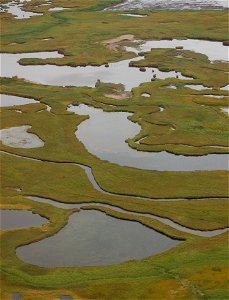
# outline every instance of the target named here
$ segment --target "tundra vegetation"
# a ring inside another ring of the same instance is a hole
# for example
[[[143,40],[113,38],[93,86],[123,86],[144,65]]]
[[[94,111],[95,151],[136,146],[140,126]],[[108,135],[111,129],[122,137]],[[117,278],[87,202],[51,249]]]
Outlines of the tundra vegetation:
[[[1,231],[1,299],[11,299],[12,292],[18,292],[23,300],[58,299],[59,295],[68,295],[75,299],[215,299],[227,299],[227,266],[228,235],[224,233],[211,237],[202,237],[180,231],[153,219],[118,212],[102,205],[107,204],[133,212],[146,213],[167,218],[181,225],[198,230],[214,230],[228,227],[228,171],[150,171],[116,165],[100,159],[89,153],[75,135],[75,129],[89,116],[80,116],[67,111],[68,105],[82,103],[111,112],[132,112],[130,120],[139,124],[142,128],[138,135],[125,141],[135,150],[155,152],[165,151],[178,155],[228,154],[228,116],[220,110],[228,105],[228,92],[219,88],[228,84],[228,66],[226,62],[211,63],[205,55],[181,49],[156,49],[147,53],[141,53],[143,59],[129,63],[134,68],[156,67],[163,71],[174,70],[193,78],[190,84],[203,85],[214,90],[195,90],[185,87],[191,81],[172,78],[161,80],[154,77],[151,82],[144,83],[128,92],[119,84],[97,82],[96,87],[59,86],[43,85],[27,81],[21,78],[1,78],[1,93],[36,99],[39,103],[1,108],[1,129],[25,125],[32,126],[28,131],[37,135],[44,143],[44,147],[27,149],[7,147],[1,143],[1,209],[26,209],[48,218],[49,222],[46,226]],[[124,51],[123,45],[133,45],[136,40],[184,39],[188,38],[227,42],[228,15],[226,11],[140,11],[148,17],[140,18],[128,18],[115,11],[101,11],[107,6],[121,2],[113,0],[94,0],[80,1],[52,0],[47,4],[42,0],[22,3],[25,11],[43,12],[43,16],[35,16],[29,19],[16,19],[10,14],[2,12],[1,52],[10,53],[57,51],[63,54],[63,58],[34,59],[30,58],[19,60],[21,65],[97,66],[135,57],[136,53]],[[165,252],[139,261],[134,260],[111,266],[46,268],[25,263],[16,256],[16,248],[53,235],[67,224],[69,215],[79,210],[58,208],[49,204],[39,203],[26,198],[32,195],[67,203],[92,203],[87,209],[95,209],[117,218],[139,222],[168,236],[184,242]],[[89,166],[97,183],[107,194],[96,189],[80,165]],[[48,11],[55,7],[69,8],[62,11]],[[108,40],[113,40],[114,47],[110,47]],[[223,96],[216,99],[210,95]],[[160,201],[160,199],[173,199],[170,201]],[[127,34],[129,38],[118,38]],[[2,6],[9,2],[2,0]],[[51,111],[47,111],[47,105],[51,107]],[[161,114],[160,107],[165,108]],[[153,200],[138,198],[147,197]],[[177,87],[170,90],[169,86]],[[100,206],[93,206],[97,202]]]

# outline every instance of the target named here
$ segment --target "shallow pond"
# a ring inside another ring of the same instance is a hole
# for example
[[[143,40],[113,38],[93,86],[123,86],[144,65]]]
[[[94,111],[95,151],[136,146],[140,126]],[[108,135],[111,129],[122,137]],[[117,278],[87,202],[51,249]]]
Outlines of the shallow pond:
[[[82,104],[78,106],[70,106],[67,110],[80,115],[88,115],[91,117],[79,125],[76,132],[76,136],[85,146],[88,151],[101,159],[110,161],[110,162],[124,166],[136,167],[136,168],[149,170],[172,171],[214,170],[227,170],[228,166],[228,155],[220,154],[212,154],[198,157],[196,156],[179,156],[164,152],[155,153],[149,152],[137,151],[129,147],[125,141],[129,138],[131,138],[138,134],[141,128],[138,124],[134,123],[127,119],[131,114],[123,112],[107,112]]]
[[[0,94],[0,107],[6,107],[22,105],[33,103],[38,103],[40,102],[33,99],[32,99],[21,97],[10,95],[8,95]]]
[[[192,10],[223,9],[228,8],[228,1],[226,0],[193,0],[191,1],[185,0],[134,0],[126,0],[121,2],[121,3],[105,9],[106,10],[148,10],[152,9],[167,10]]]
[[[11,210],[4,209],[0,210],[0,219],[1,217],[0,228],[1,230],[5,230],[18,228],[22,228],[38,226],[48,223],[48,219],[44,218],[37,214],[32,213],[31,211],[23,210]]]
[[[30,18],[34,16],[39,16],[43,15],[41,13],[37,13],[25,11],[23,11],[23,7],[22,9],[23,4],[19,2],[13,1],[1,6],[2,7],[2,11],[5,12],[12,14],[14,17],[15,15],[15,19],[26,19]]]
[[[15,127],[3,129],[0,130],[0,140],[4,145],[15,148],[35,148],[42,147],[44,146],[44,142],[36,135],[31,133],[29,133],[26,131],[32,127],[28,125],[24,125],[22,126]]]
[[[95,211],[81,211],[70,216],[68,224],[60,231],[55,235],[38,242],[25,246],[17,248],[16,252],[19,258],[29,263],[45,267],[83,266],[108,265],[114,264],[133,259],[139,259],[162,252],[175,246],[180,242],[169,238],[136,222],[121,220],[108,216],[103,213]]]

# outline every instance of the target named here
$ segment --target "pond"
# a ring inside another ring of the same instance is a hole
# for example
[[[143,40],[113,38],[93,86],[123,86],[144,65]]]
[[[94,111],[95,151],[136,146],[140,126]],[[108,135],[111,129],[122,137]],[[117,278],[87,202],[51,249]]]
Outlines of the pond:
[[[0,212],[1,221],[0,224],[0,229],[2,230],[6,230],[19,228],[34,227],[40,226],[44,224],[48,223],[48,219],[44,218],[37,214],[32,213],[31,211],[25,210],[15,210],[1,209]]]
[[[136,151],[127,145],[126,140],[133,137],[139,133],[141,128],[137,123],[131,122],[128,118],[132,113],[120,112],[105,112],[101,109],[94,108],[83,104],[76,106],[69,106],[68,111],[73,112],[79,115],[88,115],[91,117],[78,125],[75,135],[84,145],[88,151],[103,160],[107,160],[110,162],[124,166],[136,167],[140,169],[166,171],[183,171],[206,170],[227,170],[228,166],[228,155],[224,154],[211,154],[203,156],[179,156],[168,153],[164,151],[155,153],[151,152]]]
[[[22,97],[15,96],[11,95],[8,95],[0,94],[0,107],[7,107],[21,105],[29,104],[34,103],[38,103],[40,102],[33,99]]]
[[[23,11],[23,4],[20,2],[14,1],[12,1],[6,4],[1,5],[1,11],[6,12],[12,14],[15,18],[16,19],[26,19],[30,18],[34,16],[39,16],[43,15],[41,13],[37,13],[25,11]]]
[[[64,56],[56,51],[51,52],[41,52],[14,54],[4,53],[1,54],[2,64],[1,76],[8,77],[18,76],[27,80],[43,84],[62,86],[85,86],[94,87],[97,80],[104,82],[121,83],[125,86],[126,90],[130,90],[144,82],[150,82],[154,76],[159,79],[174,78],[192,80],[192,78],[183,76],[180,72],[171,71],[169,72],[161,72],[156,68],[146,67],[142,73],[138,68],[129,66],[130,61],[137,61],[142,59],[142,57],[138,56],[134,58],[113,63],[110,63],[108,67],[104,65],[100,66],[73,67],[67,66],[45,65],[30,65],[24,66],[19,64],[18,61],[23,58],[39,58],[43,59],[50,58],[61,58]],[[221,42],[217,42],[191,39],[181,40],[172,40],[148,41],[135,41],[135,47],[124,47],[125,50],[129,52],[133,52],[137,54],[142,51],[146,52],[156,48],[174,48],[180,46],[184,47],[185,50],[189,50],[201,53],[207,55],[211,61],[217,60],[228,61],[228,46],[224,46]]]
[[[29,263],[44,267],[88,266],[105,265],[110,265],[134,259],[138,260],[164,251],[177,245],[181,241],[177,241],[144,226],[136,222],[117,219],[106,215],[97,211],[80,211],[70,216],[68,224],[60,231],[56,235],[28,245],[17,248],[16,253],[19,258]]]
[[[24,125],[22,126],[15,127],[3,129],[0,130],[0,140],[4,145],[15,148],[35,148],[42,147],[44,146],[44,142],[36,135],[32,133],[26,131],[32,127],[29,125]]]
[[[177,76],[181,79],[193,79],[188,77],[182,76],[180,72],[171,71],[169,72],[162,72],[155,68],[146,68],[145,72],[141,72],[139,68],[129,67],[130,61],[135,61],[143,58],[139,57],[114,63],[110,63],[108,69],[105,65],[99,66],[74,67],[66,66],[44,65],[38,65],[24,66],[19,64],[18,61],[22,58],[60,58],[64,57],[56,52],[40,52],[36,53],[9,54],[5,53],[1,54],[2,64],[1,76],[6,77],[10,77],[17,76],[33,82],[44,84],[62,86],[68,86],[72,85],[77,86],[85,86],[94,87],[97,81],[100,80],[103,82],[121,83],[125,85],[126,90],[130,90],[142,83],[151,81],[154,75],[158,78],[162,79],[171,78],[176,78]]]

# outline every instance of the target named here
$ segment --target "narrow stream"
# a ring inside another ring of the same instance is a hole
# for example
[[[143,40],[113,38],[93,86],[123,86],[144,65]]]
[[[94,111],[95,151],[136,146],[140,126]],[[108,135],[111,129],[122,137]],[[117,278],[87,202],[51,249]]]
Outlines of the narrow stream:
[[[88,179],[96,190],[106,195],[117,196],[125,197],[129,197],[140,200],[160,201],[177,201],[196,200],[203,200],[216,199],[214,198],[197,198],[193,199],[181,198],[166,198],[168,199],[160,198],[155,198],[141,197],[129,195],[117,194],[109,192],[106,191],[101,188],[96,181],[91,168],[87,166],[78,163],[62,162],[61,163],[50,161],[42,160],[34,158],[32,158],[20,155],[14,154],[4,151],[1,150],[0,153],[16,157],[30,160],[40,162],[44,162],[52,164],[61,164],[74,165],[79,167],[83,169],[88,178]],[[221,198],[223,197],[219,198],[224,200],[228,198]],[[18,191],[22,191],[19,188]]]
[[[132,211],[125,210],[116,206],[97,202],[75,204],[71,204],[65,203],[55,201],[50,199],[32,196],[28,196],[27,198],[36,202],[49,204],[59,208],[68,209],[79,208],[79,209],[83,207],[93,206],[104,207],[109,208],[115,211],[131,215],[145,217],[160,221],[160,222],[180,231],[200,236],[209,237],[217,235],[225,232],[228,231],[228,228],[214,230],[206,231],[192,229],[181,225],[171,220],[170,219],[147,213],[139,213]]]

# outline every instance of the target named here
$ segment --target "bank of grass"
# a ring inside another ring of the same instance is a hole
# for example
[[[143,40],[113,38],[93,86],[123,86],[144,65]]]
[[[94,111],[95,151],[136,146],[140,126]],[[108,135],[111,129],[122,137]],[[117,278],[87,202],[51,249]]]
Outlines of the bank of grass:
[[[185,82],[177,79],[161,81],[157,80],[134,89],[132,99],[118,101],[104,96],[113,86],[101,85],[96,88],[56,87],[38,85],[14,78],[10,79],[3,78],[1,88],[3,93],[35,98],[44,104],[26,105],[19,108],[24,112],[20,115],[9,108],[2,108],[2,128],[27,124],[33,125],[30,132],[34,132],[45,141],[45,147],[34,149],[16,149],[1,145],[1,149],[16,154],[57,162],[59,164],[32,161],[17,157],[2,154],[2,196],[5,208],[28,208],[49,218],[50,222],[47,232],[39,228],[1,231],[2,278],[4,286],[1,292],[3,300],[9,298],[12,291],[20,292],[23,299],[40,299],[57,298],[62,290],[76,299],[159,299],[227,299],[226,277],[227,273],[227,233],[211,238],[196,237],[178,232],[169,227],[141,218],[141,222],[178,238],[188,238],[185,242],[164,253],[138,261],[132,261],[117,265],[101,267],[63,268],[46,269],[24,263],[15,256],[15,247],[43,238],[56,232],[65,225],[68,217],[73,211],[66,211],[32,201],[21,197],[28,195],[42,196],[69,203],[80,202],[96,202],[112,204],[130,211],[145,212],[163,216],[188,227],[206,230],[228,227],[227,201],[217,197],[228,197],[227,171],[183,172],[154,172],[122,167],[102,161],[87,152],[84,147],[74,136],[75,127],[87,117],[74,115],[66,112],[66,106],[71,103],[83,103],[111,111],[129,111],[133,113],[132,120],[141,124],[143,130],[136,139],[129,140],[129,145],[140,150],[155,151],[165,150],[170,152],[188,154],[227,153],[227,149],[215,149],[205,146],[217,145],[226,146],[226,117],[220,111],[220,106],[226,106],[226,99],[212,99],[201,96],[202,92],[188,90],[183,88]],[[65,54],[64,59],[30,60],[22,60],[24,64],[86,65],[90,64],[97,65],[130,57],[135,55],[121,51],[110,51],[101,45],[102,41],[125,34],[132,34],[139,39],[184,38],[198,38],[223,41],[227,40],[227,12],[219,11],[183,12],[149,12],[147,18],[129,18],[118,16],[118,12],[101,13],[80,11],[47,12],[44,16],[23,20],[16,20],[12,16],[4,14],[2,20],[1,48],[3,52],[58,51]],[[76,162],[90,166],[97,181],[102,188],[114,193],[160,198],[184,198],[216,197],[212,200],[193,200],[170,202],[155,202],[104,194],[95,190],[80,167],[64,164],[64,162]],[[191,82],[197,84],[203,84],[207,80],[213,82],[212,78],[207,79],[200,68],[205,62],[199,56],[196,71],[201,77]],[[162,87],[170,83],[177,84],[179,91],[172,91]],[[225,84],[225,77],[220,75],[217,79],[217,86]],[[44,108],[45,103],[52,107],[51,113],[38,111]],[[87,10],[95,1],[81,2]],[[140,96],[144,92],[148,92],[152,95],[148,100]],[[166,62],[176,69],[178,64],[170,59]],[[147,137],[139,145],[135,143],[143,135]],[[166,129],[170,126],[174,126],[176,132],[171,133]],[[22,188],[20,195],[14,190],[18,187]],[[159,106],[165,107],[163,113],[159,113]],[[219,90],[213,92],[219,94],[227,93]],[[187,66],[182,65],[183,71],[187,72]],[[40,41],[45,38],[52,38],[47,41]],[[70,6],[74,6],[73,2],[68,2]],[[14,45],[9,45],[13,42],[19,43]],[[168,53],[163,56],[168,59]],[[156,145],[156,139],[160,144]]]
[[[138,135],[128,140],[129,146],[140,151],[167,151],[175,154],[188,155],[201,155],[213,153],[228,153],[228,117],[219,109],[228,105],[228,96],[221,99],[210,98],[203,96],[205,91],[195,91],[184,87],[185,84],[190,84],[189,80],[183,81],[177,79],[157,80],[149,83],[145,83],[133,89],[133,97],[122,100],[117,100],[105,97],[105,94],[110,92],[114,93],[115,89],[120,90],[120,85],[99,84],[96,88],[72,87],[55,87],[29,83],[21,80],[3,78],[1,81],[1,89],[2,93],[11,94],[34,98],[53,107],[52,111],[55,115],[63,114],[67,116],[63,117],[50,115],[50,121],[65,118],[67,125],[69,118],[75,119],[66,111],[67,105],[83,103],[109,111],[121,111],[132,112],[133,116],[129,117],[132,121],[140,124],[142,128]],[[224,91],[214,91],[213,93],[217,95],[227,95],[228,93]],[[170,89],[165,87],[171,84],[178,85],[178,89]],[[76,125],[87,118],[84,116],[79,116]],[[152,96],[147,98],[141,95],[146,92]],[[42,118],[44,114],[34,115],[36,119]],[[163,107],[164,111],[161,113],[159,107]],[[17,119],[23,119],[23,116],[17,116]],[[46,118],[48,122],[49,115],[47,112]],[[192,84],[200,84],[200,80]],[[68,129],[65,134],[70,134]],[[6,116],[8,124],[10,122]],[[139,143],[136,142],[141,139]]]
[[[138,261],[131,261],[117,265],[98,267],[42,268],[27,264],[17,258],[13,249],[18,246],[44,237],[52,232],[43,232],[38,228],[28,228],[30,229],[10,230],[1,233],[2,239],[2,278],[3,288],[1,292],[5,300],[13,292],[19,292],[23,298],[37,300],[42,298],[47,290],[46,299],[56,299],[62,291],[76,299],[160,299],[166,299],[175,294],[182,299],[194,299],[202,293],[208,299],[224,299],[227,292],[226,284],[227,270],[226,266],[227,256],[227,235],[225,234],[210,238],[193,237],[187,234],[183,235],[187,240],[174,248],[161,254]],[[40,205],[20,197],[3,197],[4,205],[25,205],[47,217],[55,224],[55,229],[62,224],[64,219],[71,211],[64,213],[63,209],[57,209],[47,205]],[[151,228],[151,222],[144,218],[139,221]]]
[[[60,163],[58,164],[43,162],[31,161],[24,158],[13,157],[9,155],[3,154],[1,159],[2,171],[4,171],[4,175],[1,182],[3,195],[13,196],[20,195],[28,196],[31,195],[53,199],[60,202],[71,203],[98,202],[113,205],[130,211],[144,213],[149,213],[168,218],[185,226],[195,229],[209,230],[213,229],[223,228],[228,226],[228,217],[227,212],[228,202],[226,199],[198,200],[174,201],[164,202],[143,200],[130,197],[124,197],[121,195],[110,195],[104,194],[94,189],[83,170],[79,167]],[[224,177],[219,172],[212,175],[212,180],[207,176],[205,189],[207,190],[209,183],[215,184],[217,190],[219,195],[221,189],[225,189],[226,194],[226,171]],[[136,191],[138,191],[140,186],[146,187],[150,193],[153,185],[157,191],[158,187],[158,182],[164,182],[164,186],[168,187],[169,183],[167,183],[162,175],[143,185],[143,180],[130,180],[129,183],[136,182]],[[181,181],[182,174],[177,178],[170,175],[167,180],[173,188]],[[108,176],[102,173],[104,178],[109,178],[113,184],[119,186],[119,182],[115,181],[116,173],[113,172]],[[125,187],[130,189],[130,185],[124,180],[120,188]],[[188,189],[187,184],[182,187],[184,191]],[[140,176],[147,179],[146,174],[142,173]],[[188,188],[194,188],[196,181]],[[16,192],[16,188],[20,188],[22,192]],[[172,193],[168,188],[168,196]],[[217,176],[220,176],[216,183]],[[120,182],[122,182],[122,178],[119,178]],[[152,177],[152,175],[148,179]]]
[[[127,18],[124,16],[119,16],[119,12],[87,12],[79,11],[65,10],[57,12],[48,12],[44,15],[29,19],[19,20],[15,19],[10,15],[3,15],[2,22],[1,47],[1,51],[14,53],[20,52],[52,51],[57,50],[65,55],[65,58],[40,59],[33,62],[43,64],[69,65],[73,66],[80,65],[100,65],[108,62],[121,60],[135,55],[122,50],[118,51],[112,51],[101,45],[102,41],[125,34],[133,34],[138,39],[193,38],[216,40],[224,41],[227,40],[227,11],[221,11],[159,11],[147,12],[147,18]],[[52,38],[47,41],[40,41],[45,38]],[[75,37],[67,40],[66,36]],[[33,63],[30,58],[27,63]],[[211,27],[205,25],[212,24]],[[17,44],[11,45],[12,42]]]
[[[175,70],[182,73],[182,75],[197,79],[205,86],[215,88],[217,89],[228,84],[229,83],[227,71],[228,71],[228,63],[224,62],[216,61],[212,64],[205,55],[198,53],[181,49],[153,49],[152,51],[144,54],[144,59],[136,61],[130,63],[131,66],[140,67],[155,67],[162,71],[166,71],[166,72]]]

